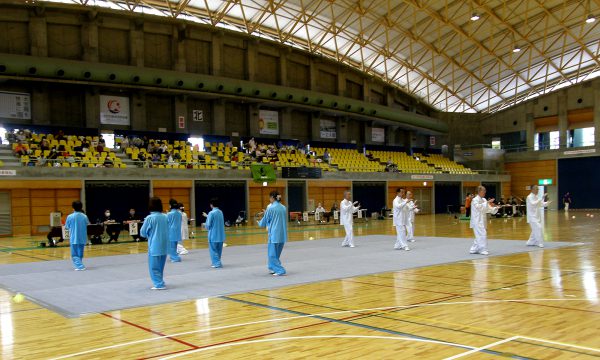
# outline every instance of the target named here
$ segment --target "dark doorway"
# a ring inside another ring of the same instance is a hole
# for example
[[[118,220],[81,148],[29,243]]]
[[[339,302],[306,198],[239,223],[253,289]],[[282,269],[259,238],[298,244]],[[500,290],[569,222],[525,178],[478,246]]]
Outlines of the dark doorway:
[[[136,209],[136,214],[143,218],[148,214],[148,206],[150,189],[150,185],[149,181],[85,181],[85,200],[86,198],[85,210],[91,223],[95,223],[97,220],[102,218],[105,210],[110,209],[112,218],[119,222],[123,221],[129,214],[129,210],[132,208]]]
[[[457,182],[435,182],[435,213],[457,213],[460,211],[461,199],[461,183]]]
[[[386,202],[385,194],[386,182],[353,182],[352,192],[353,191],[352,197],[353,201],[358,201],[361,205],[361,209],[367,209],[367,216],[369,217],[372,212],[380,212],[383,207],[384,209]]]
[[[220,202],[220,210],[223,212],[224,220],[234,224],[241,211],[247,211],[246,206],[246,183],[242,181],[195,181],[195,210],[198,219],[197,222],[198,226],[206,220],[200,215],[204,212],[208,213],[210,209],[209,203],[211,198],[217,197]]]
[[[288,211],[297,212],[301,212],[305,211],[305,181],[289,181],[288,184]]]

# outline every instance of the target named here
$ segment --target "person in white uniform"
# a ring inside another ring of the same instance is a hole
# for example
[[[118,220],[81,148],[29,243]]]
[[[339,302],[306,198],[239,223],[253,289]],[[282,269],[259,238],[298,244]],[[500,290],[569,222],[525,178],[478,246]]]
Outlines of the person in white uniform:
[[[323,217],[324,217],[324,213],[326,212],[321,203],[318,203],[318,205],[315,210],[315,216],[318,221],[322,223],[324,222]]]
[[[407,228],[407,240],[410,242],[415,242],[414,235],[415,214],[421,210],[417,206],[417,200],[413,200],[413,194],[411,191],[407,191],[407,198],[408,202],[407,204],[409,211],[409,218],[406,226]]]
[[[539,189],[537,185],[532,185],[530,194],[526,197],[527,217],[527,221],[531,228],[531,233],[529,239],[526,244],[528,246],[537,246],[542,248],[544,247],[543,239],[542,212],[542,208],[547,206],[549,202],[543,201],[543,199],[538,198]]]
[[[181,232],[182,236],[181,240],[177,245],[177,253],[180,255],[184,255],[188,254],[189,251],[183,246],[183,241],[185,240],[189,240],[189,233],[188,218],[183,204],[181,203],[180,202],[179,206],[182,216]]]
[[[497,213],[499,207],[493,206],[494,198],[487,200],[485,199],[486,189],[484,186],[478,186],[478,195],[471,201],[471,207],[470,228],[474,230],[475,239],[473,244],[470,249],[470,254],[475,254],[488,255],[489,253],[487,247],[487,232],[486,228],[487,222],[487,213],[493,214]]]
[[[393,223],[396,230],[397,236],[396,242],[394,246],[395,250],[402,250],[409,251],[410,249],[407,244],[406,239],[407,239],[406,226],[408,219],[407,205],[407,199],[403,197],[405,197],[405,189],[401,188],[398,188],[396,193],[397,195],[393,201]]]
[[[353,248],[355,247],[353,239],[353,214],[359,210],[360,206],[358,202],[352,203],[351,198],[351,192],[347,190],[344,193],[344,200],[341,201],[340,206],[340,224],[344,226],[345,231],[346,235],[344,240],[342,243],[342,247],[349,247]]]

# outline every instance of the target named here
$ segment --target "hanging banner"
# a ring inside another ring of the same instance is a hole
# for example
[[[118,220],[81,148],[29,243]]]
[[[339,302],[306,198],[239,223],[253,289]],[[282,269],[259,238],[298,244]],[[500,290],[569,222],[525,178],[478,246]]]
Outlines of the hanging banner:
[[[123,97],[104,95],[100,95],[100,123],[110,125],[121,125],[130,126],[130,116],[129,97]]]
[[[381,143],[385,142],[385,129],[383,128],[376,128],[374,127],[370,130],[372,130],[372,139],[370,139],[374,142],[381,142]]]
[[[260,134],[273,135],[279,135],[278,111],[263,110],[259,110],[259,130]]]
[[[335,121],[332,120],[320,119],[320,138],[325,139],[336,139],[336,125]]]
[[[17,119],[31,119],[31,105],[30,94],[25,93],[0,92],[0,118]]]

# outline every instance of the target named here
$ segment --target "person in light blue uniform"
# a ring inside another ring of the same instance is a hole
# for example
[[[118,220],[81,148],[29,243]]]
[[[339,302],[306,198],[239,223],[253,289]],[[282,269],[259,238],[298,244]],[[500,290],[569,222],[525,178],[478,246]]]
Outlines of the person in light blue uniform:
[[[163,274],[167,256],[169,237],[169,229],[167,216],[162,213],[163,209],[162,201],[156,197],[151,197],[149,204],[149,208],[150,214],[146,217],[140,230],[140,235],[148,240],[148,260],[150,277],[153,283],[152,290],[165,290],[166,288],[163,278]]]
[[[168,246],[168,252],[171,262],[181,262],[181,258],[177,252],[177,244],[182,241],[181,230],[182,216],[179,207],[179,202],[174,199],[170,199],[169,204],[171,208],[167,214],[168,224],[168,237],[169,241]]]
[[[286,274],[286,270],[281,263],[280,258],[284,245],[287,240],[287,214],[286,207],[280,203],[281,195],[276,191],[272,191],[270,194],[270,204],[265,211],[263,218],[258,223],[258,227],[267,227],[268,235],[268,268],[271,274],[275,276],[281,276]]]
[[[89,223],[88,217],[82,212],[83,206],[81,201],[72,201],[72,207],[74,212],[67,217],[65,227],[70,232],[70,242],[71,254],[74,270],[79,271],[87,270],[82,261],[84,254],[84,248],[87,242],[87,227]]]
[[[205,225],[208,232],[208,236],[209,250],[213,269],[214,268],[222,268],[221,257],[225,237],[224,219],[222,211],[219,208],[219,200],[213,197],[210,201],[210,206],[212,210],[208,213]]]

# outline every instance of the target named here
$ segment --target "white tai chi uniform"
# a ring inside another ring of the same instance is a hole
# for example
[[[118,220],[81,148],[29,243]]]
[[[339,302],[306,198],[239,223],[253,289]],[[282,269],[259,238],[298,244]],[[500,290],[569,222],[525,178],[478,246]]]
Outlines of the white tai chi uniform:
[[[408,203],[407,199],[404,199],[397,195],[393,202],[393,223],[396,229],[397,237],[396,242],[394,246],[395,249],[408,249],[407,242],[406,225],[408,221],[409,215],[407,203]]]
[[[343,199],[340,204],[340,224],[344,226],[346,234],[344,241],[342,242],[342,246],[347,246],[354,247],[353,236],[353,213],[357,212],[359,208],[358,206],[354,206],[352,202],[346,199]]]
[[[542,207],[546,207],[548,203],[538,198],[536,194],[531,193],[526,197],[527,215],[527,221],[531,228],[531,234],[526,244],[529,246],[536,246],[543,247],[543,237],[542,214]]]
[[[487,233],[486,229],[487,221],[487,213],[496,214],[498,209],[489,205],[485,198],[483,198],[478,195],[471,201],[471,207],[470,228],[472,228],[474,232],[475,238],[474,242],[470,249],[471,254],[487,252]]]
[[[188,219],[186,214],[183,210],[182,212],[182,216],[181,233],[181,242],[178,242],[177,247],[177,253],[181,255],[184,255],[188,253],[188,251],[183,245],[183,240],[188,240],[189,238],[189,234]]]
[[[407,240],[411,242],[415,242],[414,236],[414,232],[415,214],[419,212],[420,211],[412,201],[411,200],[408,204],[409,210],[409,220],[407,224]]]

